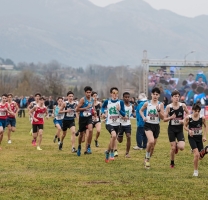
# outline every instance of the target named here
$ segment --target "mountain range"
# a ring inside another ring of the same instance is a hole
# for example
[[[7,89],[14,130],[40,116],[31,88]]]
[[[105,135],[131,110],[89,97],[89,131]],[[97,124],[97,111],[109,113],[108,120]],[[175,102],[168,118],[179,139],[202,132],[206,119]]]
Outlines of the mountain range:
[[[17,62],[48,62],[52,60],[56,60],[63,64],[75,67],[84,66],[91,64],[112,65],[140,65],[143,50],[148,50],[148,58],[162,58],[168,55],[173,59],[183,59],[188,52],[195,50],[194,55],[189,55],[189,59],[207,60],[208,50],[208,16],[204,15],[193,18],[184,17],[167,10],[155,10],[147,3],[142,0],[124,0],[120,2],[103,8],[96,6],[87,0],[0,0],[0,58],[9,58]]]

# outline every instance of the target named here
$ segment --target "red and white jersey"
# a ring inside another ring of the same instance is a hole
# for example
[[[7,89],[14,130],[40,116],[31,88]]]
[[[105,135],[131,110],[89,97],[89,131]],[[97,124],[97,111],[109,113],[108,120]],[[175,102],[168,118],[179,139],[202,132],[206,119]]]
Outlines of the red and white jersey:
[[[9,104],[7,103],[4,104],[0,103],[0,119],[7,119],[8,114],[8,110]]]
[[[46,113],[47,109],[47,107],[43,106],[45,107],[42,107],[36,106],[35,110],[33,114],[33,117],[37,119],[39,121],[35,122],[34,120],[33,118],[32,124],[44,124],[44,114]]]
[[[17,112],[16,102],[12,101],[10,104],[8,101],[8,103],[10,106],[11,111],[15,113]],[[8,113],[8,117],[13,118],[15,118],[15,116],[10,114],[11,113]]]

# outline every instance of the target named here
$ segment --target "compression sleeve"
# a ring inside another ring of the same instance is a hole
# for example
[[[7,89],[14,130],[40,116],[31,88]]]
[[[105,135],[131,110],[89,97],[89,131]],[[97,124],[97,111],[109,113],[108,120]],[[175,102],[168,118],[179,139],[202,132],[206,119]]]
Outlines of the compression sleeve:
[[[102,105],[101,110],[101,114],[104,114],[105,110],[106,109],[108,104],[108,100],[105,100],[103,104]]]
[[[122,101],[120,101],[120,105],[121,107],[120,111],[119,111],[122,116],[125,117],[126,113],[125,112],[124,102]]]

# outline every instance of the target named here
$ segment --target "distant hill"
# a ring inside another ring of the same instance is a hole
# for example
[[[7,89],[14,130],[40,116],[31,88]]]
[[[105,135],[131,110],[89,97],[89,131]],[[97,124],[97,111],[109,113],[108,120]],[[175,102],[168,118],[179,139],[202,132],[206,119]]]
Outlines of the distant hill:
[[[74,67],[85,66],[89,64],[116,65],[138,65],[142,57],[142,50],[147,49],[149,58],[162,58],[167,55],[173,58],[183,59],[185,54],[192,50],[196,51],[194,58],[207,60],[208,48],[208,16],[201,16],[194,18],[189,18],[181,16],[166,10],[155,10],[148,4],[141,0],[125,0],[116,4],[113,4],[104,8],[98,7],[86,0],[0,0],[0,16],[2,20],[0,22],[0,57],[5,58],[9,58],[17,62],[23,61],[30,62],[47,62],[54,59],[60,62]]]

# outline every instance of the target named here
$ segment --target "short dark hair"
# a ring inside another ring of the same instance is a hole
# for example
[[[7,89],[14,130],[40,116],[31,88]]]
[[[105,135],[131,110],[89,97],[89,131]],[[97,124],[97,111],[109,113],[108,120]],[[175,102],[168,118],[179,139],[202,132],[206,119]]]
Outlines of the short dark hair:
[[[130,93],[128,92],[124,92],[123,94],[123,98],[125,95],[130,95]]]
[[[85,92],[90,91],[92,91],[92,88],[90,86],[86,86],[84,89]]]
[[[64,100],[63,99],[63,97],[59,97],[58,96],[57,101],[60,99]]]
[[[2,98],[3,96],[8,97],[8,95],[6,94],[2,94]]]
[[[197,111],[197,110],[201,111],[201,105],[199,103],[195,103],[194,105],[193,103],[192,110]]]
[[[36,93],[34,96],[36,97],[38,94],[41,98],[41,94],[40,93]]]
[[[174,90],[171,94],[171,98],[172,97],[176,95],[179,95],[180,97],[180,92],[178,90]]]
[[[8,93],[7,96],[9,96],[13,97],[13,94],[12,93]]]
[[[92,96],[95,94],[97,94],[97,92],[93,91],[91,95]]]
[[[45,100],[45,99],[42,95],[39,100]]]
[[[67,94],[67,96],[71,94],[73,94],[73,95],[75,94],[71,91],[70,90]]]
[[[151,92],[152,94],[156,92],[156,93],[160,94],[160,89],[156,87],[154,88],[153,88]]]
[[[191,87],[194,91],[197,87],[197,84],[195,83],[194,82],[191,86]]]
[[[195,75],[191,73],[187,76],[193,76]]]
[[[110,92],[111,94],[113,90],[115,90],[119,91],[117,87],[112,87],[110,90]]]

